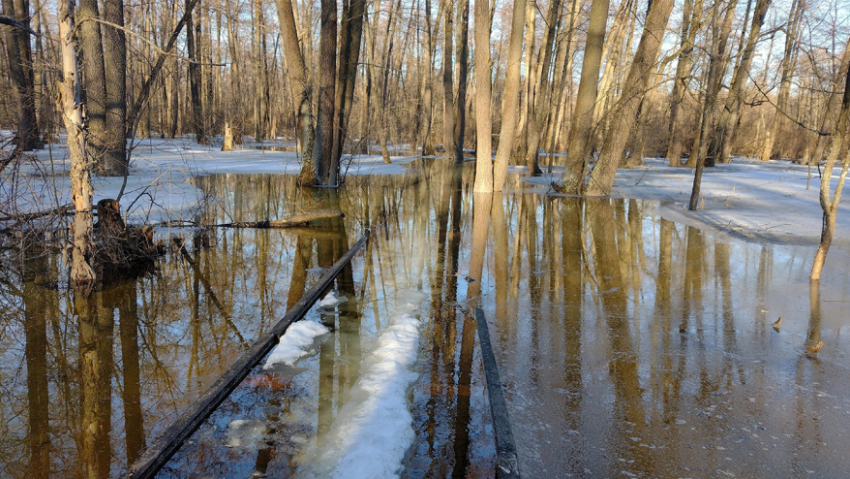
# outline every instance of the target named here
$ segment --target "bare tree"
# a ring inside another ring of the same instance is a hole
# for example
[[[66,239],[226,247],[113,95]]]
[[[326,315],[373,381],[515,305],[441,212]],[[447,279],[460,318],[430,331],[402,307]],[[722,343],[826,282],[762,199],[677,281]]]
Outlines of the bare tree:
[[[749,76],[755,49],[771,0],[757,0],[749,35],[746,46],[742,52],[739,64],[735,71],[724,106],[721,112],[720,118],[714,129],[714,137],[709,148],[709,153],[706,160],[706,166],[712,166],[715,161],[727,162],[731,151],[731,139],[735,126],[738,122],[740,109],[742,104],[747,80]]]
[[[834,234],[839,203],[850,164],[850,156],[845,151],[841,164],[842,168],[834,194],[831,194],[831,184],[833,170],[844,147],[850,126],[850,74],[845,74],[845,84],[841,105],[839,121],[830,141],[829,151],[822,173],[819,197],[823,213],[823,223],[820,242],[813,264],[810,276],[811,281],[818,281],[821,276],[826,257],[831,245]]]
[[[599,84],[599,75],[608,14],[609,0],[593,0],[591,10],[578,93],[576,99],[574,119],[571,124],[565,172],[563,173],[561,190],[566,193],[573,194],[581,194],[584,190],[584,178],[589,152],[589,144],[593,130],[594,111]]]
[[[504,91],[502,97],[502,123],[497,151],[494,166],[494,191],[502,192],[507,170],[508,161],[513,150],[515,131],[517,120],[517,108],[519,104],[520,73],[522,54],[523,32],[525,21],[525,7],[521,1],[516,1],[514,4]]]
[[[29,0],[3,0],[3,9],[8,19],[6,30],[6,46],[10,76],[17,90],[20,107],[16,137],[16,151],[29,151],[40,147],[41,142],[39,129],[36,114],[35,91],[35,83],[30,35],[30,17]]]
[[[588,185],[588,196],[606,196],[610,194],[617,169],[623,155],[629,134],[638,119],[640,104],[654,72],[665,29],[673,7],[673,0],[653,0],[647,14],[644,30],[625,83],[625,87],[612,122],[612,126],[606,137],[598,160],[594,166]]]
[[[475,108],[477,141],[476,146],[476,169],[474,191],[478,193],[488,193],[493,191],[492,133],[491,103],[490,38],[491,27],[490,23],[489,0],[475,0],[474,13],[475,33]]]
[[[330,159],[333,154],[334,118],[334,104],[336,80],[334,74],[317,74],[318,87],[316,131],[316,142],[317,174],[319,178],[328,178],[327,170],[330,166]],[[337,54],[337,0],[322,0],[321,7],[319,58],[319,69],[323,72],[334,72],[336,68]]]
[[[67,134],[67,141],[71,162],[70,176],[72,201],[75,208],[75,214],[72,226],[72,250],[71,281],[75,287],[84,290],[89,290],[96,279],[92,266],[93,245],[91,164],[86,159],[87,139],[87,131],[83,119],[83,103],[77,67],[77,51],[75,33],[74,0],[61,0],[58,5],[59,35],[62,58],[62,71],[61,94],[63,109],[63,117]]]
[[[315,139],[315,132],[313,127],[312,104],[312,89],[308,81],[303,57],[299,45],[297,29],[295,22],[293,6],[291,0],[276,0],[278,14],[282,40],[283,52],[289,75],[295,94],[299,121],[301,128],[301,153],[302,161],[300,177],[302,185],[313,185],[316,181],[316,174],[313,155]]]
[[[682,104],[689,89],[688,84],[691,74],[692,59],[695,39],[700,27],[702,16],[703,0],[685,0],[681,30],[681,44],[671,97],[670,112],[668,127],[668,147],[666,155],[670,166],[681,166],[681,159],[683,147],[684,125],[680,114]]]

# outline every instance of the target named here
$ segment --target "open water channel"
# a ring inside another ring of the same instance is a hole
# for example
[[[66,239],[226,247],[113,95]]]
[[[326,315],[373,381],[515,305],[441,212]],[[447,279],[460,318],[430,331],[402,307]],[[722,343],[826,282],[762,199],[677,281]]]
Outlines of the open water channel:
[[[294,230],[176,229],[158,234],[180,238],[145,276],[108,284],[86,301],[69,292],[62,256],[38,251],[4,253],[0,288],[0,478],[117,477],[262,334],[274,324],[322,272],[369,228],[371,240],[336,282],[335,292],[348,300],[331,308],[314,308],[305,320],[323,323],[331,332],[316,339],[307,356],[293,365],[254,370],[163,469],[160,478],[327,477],[339,472],[340,457],[381,455],[383,442],[367,440],[385,431],[402,445],[400,469],[371,471],[374,478],[397,472],[403,477],[493,477],[495,444],[472,309],[482,307],[488,319],[524,477],[608,478],[845,477],[850,469],[850,322],[850,255],[834,249],[819,288],[810,288],[807,278],[814,247],[751,243],[663,220],[652,202],[579,199],[525,193],[515,177],[513,192],[495,196],[471,194],[472,169],[414,162],[408,175],[352,177],[340,192],[299,190],[292,176],[223,174],[196,178],[196,185],[215,200],[196,220],[203,224],[274,219],[321,207],[339,207],[347,216],[319,228]],[[376,340],[393,324],[402,306],[419,320],[420,333],[412,386],[400,392],[413,419],[400,424],[389,405],[382,421],[351,430],[351,405],[370,393],[357,382],[370,368]],[[365,460],[348,464],[339,477],[361,474]],[[823,341],[818,355],[805,355],[806,349]]]

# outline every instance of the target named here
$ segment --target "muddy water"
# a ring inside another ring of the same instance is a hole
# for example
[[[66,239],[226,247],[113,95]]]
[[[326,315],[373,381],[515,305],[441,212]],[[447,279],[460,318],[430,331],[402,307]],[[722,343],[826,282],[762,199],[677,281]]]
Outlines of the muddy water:
[[[410,175],[351,180],[340,193],[299,191],[290,176],[220,175],[198,178],[196,184],[214,199],[200,220],[208,223],[278,218],[317,207],[341,207],[347,217],[317,229],[289,231],[250,230],[170,231],[183,240],[146,275],[110,285],[87,301],[67,291],[62,257],[43,252],[4,256],[0,285],[0,477],[105,477],[121,475],[140,452],[224,371],[369,226],[372,240],[333,287],[350,300],[330,310],[313,309],[306,319],[321,322],[333,331],[314,342],[312,354],[292,367],[254,371],[165,468],[161,477],[305,476],[321,467],[310,462],[326,442],[361,372],[363,357],[390,323],[397,303],[420,297],[421,338],[416,380],[409,395],[415,439],[404,460],[402,477],[492,477],[495,449],[472,309],[480,305],[488,316],[524,477],[842,477],[850,468],[846,445],[850,431],[846,306],[850,293],[850,257],[834,250],[821,286],[811,289],[806,279],[813,248],[747,243],[658,219],[653,203],[555,198],[529,194],[472,195],[470,169],[450,173],[434,166],[414,165]],[[805,350],[823,340],[819,354],[807,356]]]

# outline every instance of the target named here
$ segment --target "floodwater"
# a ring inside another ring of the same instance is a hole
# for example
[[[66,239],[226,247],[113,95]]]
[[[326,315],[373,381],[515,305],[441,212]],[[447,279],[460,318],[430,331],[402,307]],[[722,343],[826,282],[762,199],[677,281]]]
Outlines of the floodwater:
[[[850,300],[850,255],[834,249],[820,286],[811,289],[807,278],[814,247],[750,243],[659,219],[654,202],[575,199],[528,193],[471,194],[472,168],[450,170],[430,161],[412,165],[410,175],[350,179],[341,192],[299,190],[290,175],[218,175],[196,178],[196,185],[210,196],[210,207],[196,218],[205,223],[274,219],[320,207],[339,207],[347,216],[318,228],[290,230],[170,230],[158,235],[178,237],[153,269],[140,277],[113,282],[87,300],[69,292],[62,256],[42,251],[1,253],[0,295],[0,478],[116,477],[286,311],[320,274],[369,228],[371,240],[333,287],[350,300],[331,309],[314,308],[305,319],[324,323],[332,332],[317,339],[309,355],[294,366],[254,370],[166,466],[159,477],[323,477],[320,451],[333,447],[334,425],[344,415],[368,352],[391,323],[398,304],[416,299],[422,326],[415,380],[407,398],[412,417],[412,445],[404,455],[401,477],[493,477],[496,450],[472,308],[484,308],[500,370],[523,477],[686,477],[843,477],[850,471],[850,370],[846,305]],[[804,352],[822,340],[824,346],[816,356]]]

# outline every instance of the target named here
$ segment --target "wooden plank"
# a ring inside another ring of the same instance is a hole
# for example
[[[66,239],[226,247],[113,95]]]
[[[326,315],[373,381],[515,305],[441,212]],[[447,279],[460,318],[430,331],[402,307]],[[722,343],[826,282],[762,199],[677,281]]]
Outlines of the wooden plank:
[[[506,404],[496,361],[490,340],[488,328],[483,310],[476,307],[475,314],[481,346],[482,361],[484,365],[487,388],[494,428],[497,451],[496,478],[517,479],[521,477],[518,465],[518,458],[515,444],[510,425]]]
[[[255,342],[247,352],[224,374],[185,412],[158,438],[150,445],[144,453],[129,469],[128,478],[137,479],[153,478],[181,446],[242,381],[247,375],[271,350],[292,323],[303,318],[309,310],[367,241],[368,232],[330,268],[322,276],[312,288],[304,294],[278,323],[265,335]]]

